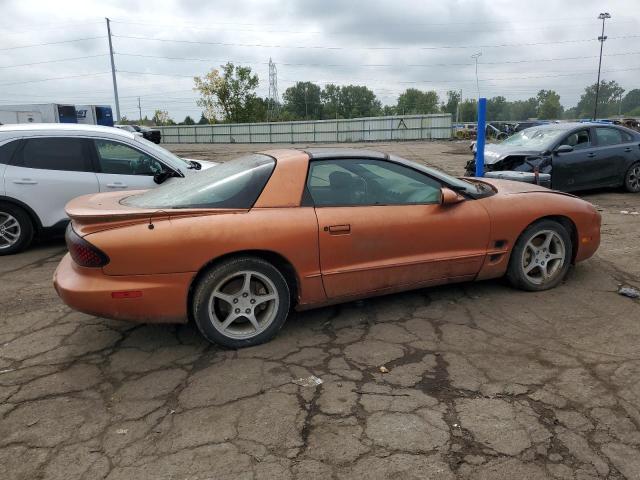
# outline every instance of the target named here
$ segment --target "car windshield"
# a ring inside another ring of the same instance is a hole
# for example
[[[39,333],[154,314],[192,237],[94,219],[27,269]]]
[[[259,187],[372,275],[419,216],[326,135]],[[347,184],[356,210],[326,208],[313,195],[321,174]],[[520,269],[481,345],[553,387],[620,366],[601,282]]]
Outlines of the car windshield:
[[[567,132],[563,129],[553,128],[532,127],[523,130],[504,140],[501,144],[510,146],[530,148],[534,149],[550,145]]]
[[[252,207],[266,184],[275,166],[275,159],[263,154],[251,154],[230,161],[182,179],[177,180],[141,194],[127,197],[120,202],[125,205],[141,208],[173,209],[182,208],[229,208],[248,209]]]
[[[154,153],[156,156],[165,161],[174,168],[178,169],[187,168],[191,168],[191,163],[177,156],[166,149],[140,136],[136,136],[134,140],[144,145],[146,149]]]

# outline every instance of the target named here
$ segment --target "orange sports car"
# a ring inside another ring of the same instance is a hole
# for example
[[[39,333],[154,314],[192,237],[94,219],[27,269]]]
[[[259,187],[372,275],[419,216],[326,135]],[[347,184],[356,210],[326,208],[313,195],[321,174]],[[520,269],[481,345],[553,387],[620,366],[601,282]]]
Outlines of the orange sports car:
[[[487,179],[460,179],[392,155],[372,151],[315,148],[272,150],[240,157],[192,177],[147,191],[96,194],[76,198],[66,206],[71,221],[66,236],[69,253],[63,258],[54,275],[54,286],[65,303],[79,311],[110,318],[143,322],[185,322],[192,318],[206,339],[233,348],[258,344],[273,338],[285,322],[291,308],[305,309],[367,297],[446,283],[505,277],[517,288],[536,291],[552,288],[561,282],[571,264],[591,257],[600,244],[600,215],[591,204],[571,195],[529,184]]]

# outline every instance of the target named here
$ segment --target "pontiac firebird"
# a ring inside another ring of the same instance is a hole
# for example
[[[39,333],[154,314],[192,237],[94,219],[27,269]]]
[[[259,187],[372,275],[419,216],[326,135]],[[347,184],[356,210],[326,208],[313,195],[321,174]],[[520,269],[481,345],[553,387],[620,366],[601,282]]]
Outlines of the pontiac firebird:
[[[77,198],[66,205],[71,222],[65,235],[69,251],[54,274],[54,287],[64,302],[76,310],[103,317],[142,322],[194,322],[207,340],[232,348],[259,344],[275,337],[293,307],[299,310],[440,284],[505,277],[517,288],[536,292],[554,287],[563,280],[571,264],[591,258],[600,243],[600,215],[591,204],[571,195],[528,184],[496,180],[455,178],[425,166],[379,152],[343,149],[282,149],[243,156],[185,180],[147,191],[95,194]]]

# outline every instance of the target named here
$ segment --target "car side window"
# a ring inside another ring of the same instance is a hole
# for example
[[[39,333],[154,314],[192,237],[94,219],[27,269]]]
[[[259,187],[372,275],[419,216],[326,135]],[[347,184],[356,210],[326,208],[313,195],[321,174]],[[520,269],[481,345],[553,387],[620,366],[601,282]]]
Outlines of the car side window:
[[[597,127],[595,129],[598,146],[609,146],[618,144],[623,143],[623,139],[620,131],[613,128],[609,128]]]
[[[20,143],[20,140],[15,140],[7,143],[1,146],[0,147],[0,164],[9,164],[16,150]]]
[[[28,168],[52,170],[85,172],[94,171],[91,162],[90,144],[84,139],[78,138],[52,137],[48,138],[30,138],[26,140],[23,147],[13,163],[17,166]]]
[[[100,172],[109,174],[132,175],[144,175],[151,176],[161,172],[166,169],[161,162],[150,156],[134,148],[119,142],[107,140],[94,140],[98,156]]]
[[[407,167],[389,161],[365,159],[337,159],[335,160],[311,161],[307,183],[307,188],[315,206],[362,206],[427,204],[440,202],[441,192],[441,184],[430,177]]]
[[[570,145],[576,150],[591,147],[591,142],[588,128],[583,130],[580,130],[569,135],[559,145]]]

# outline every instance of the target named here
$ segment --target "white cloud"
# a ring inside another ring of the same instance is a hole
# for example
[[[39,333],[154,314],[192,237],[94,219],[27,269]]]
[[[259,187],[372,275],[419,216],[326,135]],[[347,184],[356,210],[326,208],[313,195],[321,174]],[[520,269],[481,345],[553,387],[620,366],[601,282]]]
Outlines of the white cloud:
[[[503,95],[511,100],[533,96],[541,88],[558,90],[565,107],[575,105],[585,85],[595,82],[597,70],[600,0],[583,0],[522,2],[490,0],[413,1],[267,0],[206,1],[202,0],[161,0],[145,2],[87,0],[56,2],[28,0],[1,0],[3,43],[0,47],[0,67],[31,64],[0,69],[0,103],[56,102],[83,103],[113,103],[110,69],[104,16],[112,18],[122,112],[131,118],[137,116],[137,97],[142,96],[143,114],[150,115],[156,107],[168,110],[176,121],[188,114],[199,118],[191,76],[198,75],[228,60],[249,64],[260,77],[259,93],[266,96],[268,85],[267,62],[271,56],[278,65],[280,94],[296,80],[366,84],[386,103],[394,103],[399,92],[409,87],[437,90],[442,97],[448,89],[462,90],[465,97],[476,97],[474,65],[470,55],[481,49],[480,86],[483,96]],[[638,34],[640,23],[640,3],[630,0],[612,0],[605,5],[613,18],[607,22],[603,78],[617,80],[625,89],[639,88],[640,56],[640,38],[615,39]],[[102,38],[16,49],[12,47],[88,38]],[[186,42],[157,41],[124,37],[181,40]],[[71,76],[76,78],[42,81],[37,80]],[[187,58],[192,60],[161,59],[153,57]],[[65,62],[38,63],[70,58]],[[518,63],[526,59],[542,61]]]

